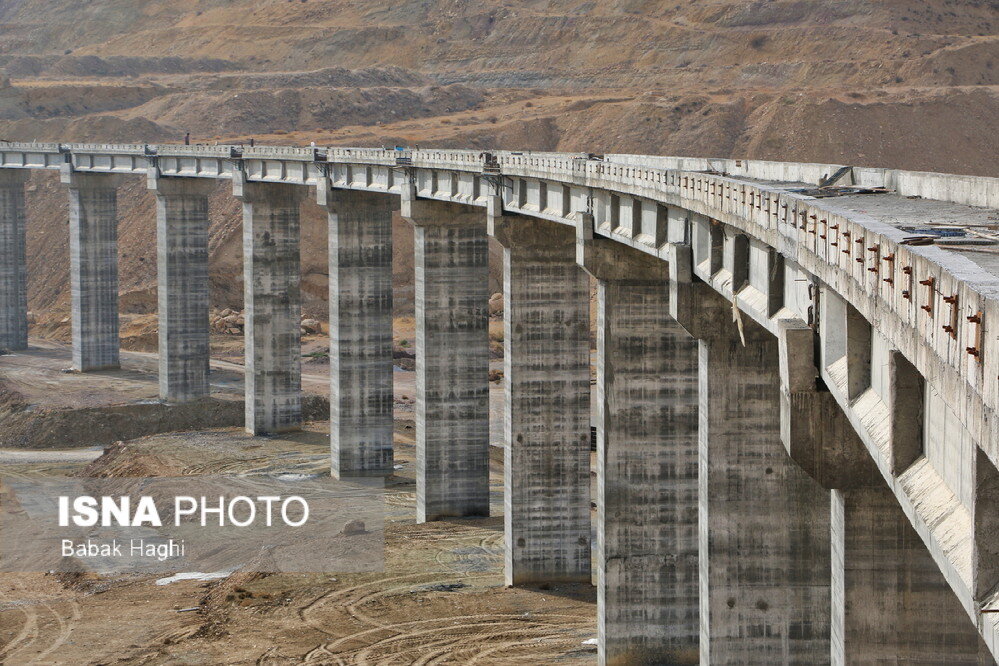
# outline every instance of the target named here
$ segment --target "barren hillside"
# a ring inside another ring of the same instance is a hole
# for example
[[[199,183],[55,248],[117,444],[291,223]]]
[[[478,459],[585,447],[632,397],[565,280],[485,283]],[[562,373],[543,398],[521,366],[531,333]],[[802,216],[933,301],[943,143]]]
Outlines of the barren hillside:
[[[5,0],[0,11],[0,137],[15,139],[161,141],[179,140],[188,130],[196,141],[255,139],[275,143],[389,144],[637,152],[837,162],[999,176],[999,3],[994,0],[757,0],[753,1],[553,0],[171,0]],[[48,322],[59,322],[66,308],[65,194],[55,183],[40,179],[31,185],[31,307]],[[155,301],[152,202],[137,179],[122,188],[122,287],[127,307],[136,313],[151,309]],[[239,211],[222,186],[213,201],[213,295],[218,306],[239,306]],[[325,266],[322,217],[314,209],[307,212],[303,254],[308,312],[324,314]],[[409,285],[407,263],[397,266],[402,305]],[[405,226],[399,224],[397,241],[408,249]]]

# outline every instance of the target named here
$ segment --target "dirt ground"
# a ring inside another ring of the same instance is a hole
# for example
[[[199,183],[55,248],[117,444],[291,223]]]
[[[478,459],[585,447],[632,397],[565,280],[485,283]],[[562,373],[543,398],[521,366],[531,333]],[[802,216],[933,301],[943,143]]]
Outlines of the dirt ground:
[[[161,432],[229,426],[242,423],[243,359],[242,336],[212,336],[211,401],[200,403],[195,410],[180,405],[166,409],[158,401],[157,355],[151,352],[121,351],[121,369],[80,374],[65,371],[71,366],[71,352],[66,342],[32,338],[29,349],[0,356],[0,447],[67,448],[78,446],[104,446],[118,440]],[[323,418],[329,394],[328,338],[324,335],[310,335],[302,339],[302,382],[307,418]],[[494,426],[490,440],[498,446],[502,441],[503,395],[502,381],[502,320],[490,320],[491,342],[495,352],[490,364],[490,418]],[[416,388],[413,358],[395,358],[394,385],[394,411],[396,418],[414,419]],[[397,352],[415,352],[415,331],[412,317],[396,318],[395,335]]]
[[[506,589],[502,580],[502,452],[495,448],[492,467],[494,517],[415,524],[413,422],[397,421],[395,474],[388,482],[386,494],[386,569],[378,574],[237,574],[215,582],[183,581],[156,586],[157,576],[61,576],[42,574],[1,574],[0,584],[0,664],[80,664],[422,664],[593,663],[596,652],[583,642],[595,636],[595,592],[591,586],[553,586],[548,589]],[[259,440],[232,429],[152,436],[109,450],[97,464],[127,469],[147,458],[187,474],[280,472],[328,474],[327,423],[312,423],[296,435]],[[80,473],[95,454],[47,452],[0,452],[4,473],[22,476]]]
[[[183,581],[157,586],[162,574],[120,576],[32,574],[0,574],[0,664],[273,664],[594,663],[594,646],[583,642],[595,637],[595,590],[589,586],[506,589],[502,577],[502,448],[492,448],[492,517],[415,525],[415,459],[413,409],[416,373],[397,368],[395,373],[396,471],[386,487],[386,569],[380,574],[262,574],[238,572],[219,582]],[[15,478],[72,475],[199,475],[271,473],[329,474],[328,422],[309,422],[300,434],[253,439],[236,426],[159,434],[101,447],[66,448],[54,441],[45,450],[0,448],[0,474]],[[106,417],[124,404],[156,402],[156,357],[144,352],[123,352],[123,370],[82,375],[61,372],[68,364],[68,349],[57,343],[33,341],[30,351],[0,358],[0,373],[7,391],[17,393],[29,409],[63,412],[69,420],[89,411]],[[237,362],[213,358],[213,394],[238,401],[243,367]],[[303,359],[303,388],[328,396],[328,364]],[[490,382],[494,443],[501,441],[502,385]]]

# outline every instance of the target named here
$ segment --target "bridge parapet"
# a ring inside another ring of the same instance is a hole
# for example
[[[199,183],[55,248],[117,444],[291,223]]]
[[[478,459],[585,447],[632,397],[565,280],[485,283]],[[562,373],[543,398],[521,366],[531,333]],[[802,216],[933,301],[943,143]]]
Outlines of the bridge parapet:
[[[313,161],[315,153],[313,148],[307,147],[258,145],[253,147],[248,146],[242,149],[243,159],[285,159],[290,160]]]
[[[354,148],[326,147],[327,162],[344,164],[349,163],[387,165],[393,165],[398,156],[411,157],[414,151],[408,150],[381,149],[375,148]]]
[[[229,158],[235,155],[234,151],[241,153],[243,149],[242,146],[230,144],[208,146],[204,145],[151,145],[150,149],[154,151],[159,157],[184,157],[189,156],[204,157]]]
[[[917,196],[922,198],[975,206],[999,208],[999,178],[901,170],[884,168],[858,167],[836,164],[779,162],[763,160],[744,160],[636,155],[630,154],[609,154],[604,157],[607,162],[672,170],[708,172],[763,181],[817,185],[841,169],[849,169],[836,184],[875,188],[884,187],[894,191],[901,196]]]
[[[128,155],[143,155],[147,154],[147,144],[117,144],[113,143],[85,144],[69,143],[71,144],[60,144],[74,154],[105,154]]]

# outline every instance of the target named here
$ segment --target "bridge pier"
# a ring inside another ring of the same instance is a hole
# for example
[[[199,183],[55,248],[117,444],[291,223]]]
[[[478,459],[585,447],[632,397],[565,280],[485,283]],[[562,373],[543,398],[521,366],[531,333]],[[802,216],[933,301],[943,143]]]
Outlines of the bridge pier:
[[[318,203],[327,209],[329,226],[330,398],[331,468],[333,476],[387,475],[393,472],[392,263],[392,217],[396,207],[393,197],[346,190],[331,190],[327,182],[317,187]]]
[[[417,522],[438,520],[448,517],[489,516],[488,310],[488,243],[485,219],[480,211],[459,205],[404,197],[402,215],[414,224],[417,349]]]
[[[697,343],[669,314],[668,266],[665,262],[606,239],[579,241],[579,262],[598,280],[597,369],[597,570],[598,656],[601,664],[699,664],[698,503],[698,382]]]
[[[832,492],[833,578],[833,631],[832,664],[887,663],[994,664],[986,646],[892,493],[883,485]]]
[[[148,187],[156,194],[157,228],[157,274],[159,350],[159,381],[160,399],[169,402],[186,402],[209,395],[209,321],[208,235],[209,231],[208,197],[215,187],[214,180],[197,178],[160,178],[151,174]]]
[[[301,307],[300,282],[300,204],[307,190],[301,186],[273,183],[247,183],[237,176],[234,180],[234,194],[243,204],[244,305],[245,313],[245,429],[253,435],[277,433],[299,429],[301,423],[301,342],[300,329]]]
[[[789,459],[780,440],[777,341],[748,320],[744,322],[745,343],[723,329],[731,327],[727,312],[716,320],[720,335],[700,337],[699,348],[701,422],[700,433],[700,513],[701,649],[705,663],[767,664],[797,662],[822,663],[828,659],[830,610],[829,570],[830,560],[828,494]]]
[[[65,164],[61,174],[62,183],[69,185],[70,207],[70,266],[73,369],[81,372],[119,367],[118,258],[118,232],[116,188],[119,183],[118,176],[77,173]]]
[[[5,169],[0,172],[0,349],[21,350],[28,347],[26,237],[26,222],[24,184],[29,174],[23,170]]]
[[[776,663],[826,663],[830,652],[830,518],[828,494],[788,457],[780,438],[780,409],[777,340],[744,316],[742,338],[733,328],[730,304],[719,301],[713,321],[699,331],[700,412],[700,517],[701,663],[771,664]]]
[[[567,226],[513,215],[490,218],[491,232],[504,248],[504,305],[505,459],[504,470],[505,532],[505,578],[508,585],[556,582],[590,582],[591,539],[590,502],[590,454],[589,283],[586,273],[576,263],[574,231]]]

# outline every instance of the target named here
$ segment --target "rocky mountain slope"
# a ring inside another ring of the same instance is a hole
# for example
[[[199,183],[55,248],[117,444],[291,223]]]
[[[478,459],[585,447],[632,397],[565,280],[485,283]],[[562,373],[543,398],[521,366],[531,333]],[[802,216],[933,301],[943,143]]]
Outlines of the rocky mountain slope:
[[[256,140],[275,143],[388,144],[657,153],[836,162],[999,176],[999,3],[994,0],[686,0],[292,0],[62,0],[4,0],[0,10],[0,138],[52,140],[176,141],[189,131],[196,141]],[[41,177],[31,185],[31,308],[52,323],[65,316],[65,192]],[[129,308],[149,310],[154,302],[155,272],[152,202],[137,179],[121,188],[122,286]],[[222,186],[213,202],[213,296],[220,307],[239,306],[239,212]],[[322,217],[311,208],[306,214],[303,254],[308,312],[324,315],[325,267]],[[398,267],[401,304],[409,284],[405,263]],[[399,224],[397,241],[407,247],[406,228]]]

